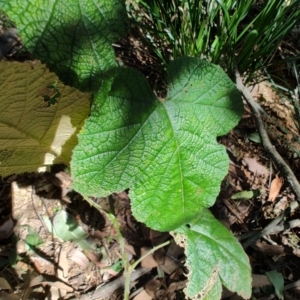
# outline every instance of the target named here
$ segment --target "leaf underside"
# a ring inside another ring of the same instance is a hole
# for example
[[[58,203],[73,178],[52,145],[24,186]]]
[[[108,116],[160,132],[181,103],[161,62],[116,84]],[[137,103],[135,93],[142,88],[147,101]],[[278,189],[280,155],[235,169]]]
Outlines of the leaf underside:
[[[38,62],[34,63],[4,62],[0,62],[0,88],[1,92],[0,99],[0,176],[7,176],[11,174],[41,170],[46,167],[54,163],[60,163],[69,164],[72,150],[77,142],[77,134],[81,127],[90,110],[90,95],[79,91],[76,89],[62,84],[54,73],[49,72],[46,66]],[[56,104],[48,107],[44,99],[45,94],[51,97],[56,94],[57,90],[61,94]],[[56,91],[52,88],[47,87],[57,81]]]
[[[98,0],[94,1],[84,0],[68,0],[64,1],[56,0],[52,1],[44,0],[33,0],[29,1],[17,0],[0,0],[1,9],[8,15],[10,19],[16,23],[19,33],[24,43],[29,51],[48,66],[50,70],[55,72],[64,83],[89,92],[98,90],[105,72],[116,66],[114,51],[111,44],[119,39],[127,32],[127,17],[124,2],[119,0]]]
[[[75,189],[86,196],[105,196],[111,193],[129,188],[133,212],[136,218],[150,227],[162,231],[169,231],[189,222],[196,217],[203,208],[211,206],[219,192],[221,182],[228,170],[228,159],[224,148],[216,142],[216,137],[225,134],[236,125],[243,111],[240,95],[234,85],[220,68],[198,59],[182,58],[171,63],[168,70],[169,76],[169,91],[167,99],[160,101],[155,97],[148,84],[140,74],[130,69],[118,69],[114,78],[96,94],[91,115],[79,136],[79,144],[74,150],[71,165]]]

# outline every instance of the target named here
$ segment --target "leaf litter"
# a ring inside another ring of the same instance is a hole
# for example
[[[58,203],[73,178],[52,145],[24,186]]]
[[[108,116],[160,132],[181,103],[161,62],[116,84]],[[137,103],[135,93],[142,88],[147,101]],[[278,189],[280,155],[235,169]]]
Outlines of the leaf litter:
[[[79,194],[68,190],[69,184],[67,173],[61,171],[52,173],[28,174],[8,177],[3,187],[2,200],[6,201],[6,209],[10,210],[7,216],[8,220],[2,226],[2,230],[7,234],[1,235],[1,242],[5,242],[6,237],[11,237],[11,222],[13,222],[15,243],[8,243],[0,249],[3,256],[12,267],[1,270],[1,277],[5,278],[12,288],[8,290],[4,288],[0,291],[0,299],[3,295],[10,296],[10,290],[19,291],[17,295],[29,297],[34,293],[39,300],[49,296],[53,299],[62,299],[59,297],[75,297],[97,287],[109,282],[113,282],[119,278],[123,271],[121,251],[116,230],[104,213],[100,212],[88,204]],[[130,203],[127,193],[113,194],[109,198],[93,199],[105,208],[109,208],[113,205],[115,214],[126,243],[126,250],[129,261],[144,256],[140,268],[147,270],[148,278],[159,267],[165,275],[158,279],[161,283],[159,294],[176,295],[174,286],[168,291],[170,284],[184,279],[179,258],[183,254],[183,250],[174,243],[167,249],[161,249],[153,254],[146,255],[151,248],[171,238],[168,233],[155,232],[136,222],[131,214]],[[105,291],[100,299],[110,299],[115,290]],[[136,278],[135,284],[142,287],[147,282],[142,278]],[[15,251],[15,257],[10,256],[11,250]],[[57,177],[65,179],[57,181]],[[121,288],[122,284],[114,289]]]

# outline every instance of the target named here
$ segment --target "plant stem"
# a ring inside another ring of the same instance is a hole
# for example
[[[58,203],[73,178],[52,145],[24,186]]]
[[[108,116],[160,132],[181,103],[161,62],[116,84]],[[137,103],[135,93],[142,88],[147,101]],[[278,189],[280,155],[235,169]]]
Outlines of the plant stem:
[[[124,300],[128,300],[129,299],[130,289],[130,278],[132,273],[138,264],[146,257],[150,254],[154,253],[157,250],[171,243],[169,242],[171,241],[167,241],[153,248],[148,252],[131,265],[129,263],[127,259],[126,263],[124,260],[124,273],[125,281],[124,296]],[[125,266],[126,264],[126,268]]]

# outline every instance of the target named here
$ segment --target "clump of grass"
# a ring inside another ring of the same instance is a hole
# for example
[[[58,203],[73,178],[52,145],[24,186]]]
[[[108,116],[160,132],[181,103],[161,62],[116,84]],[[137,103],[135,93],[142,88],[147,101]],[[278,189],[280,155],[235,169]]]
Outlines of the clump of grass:
[[[127,6],[128,12],[133,22],[137,24],[142,30],[162,64],[167,64],[169,60],[182,56],[202,57],[223,67],[231,77],[234,73],[236,61],[241,73],[249,79],[263,65],[268,64],[282,41],[291,31],[300,20],[300,0],[267,0],[263,1],[245,0],[170,0],[166,1],[156,0],[127,0]]]

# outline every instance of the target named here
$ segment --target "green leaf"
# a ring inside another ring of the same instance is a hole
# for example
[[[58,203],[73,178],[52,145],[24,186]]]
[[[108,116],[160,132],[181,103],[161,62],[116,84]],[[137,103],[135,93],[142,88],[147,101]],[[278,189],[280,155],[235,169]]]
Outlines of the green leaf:
[[[30,246],[36,247],[44,243],[43,239],[40,237],[38,233],[34,231],[32,227],[28,225],[25,226],[28,228],[28,233],[26,237],[25,242]]]
[[[268,278],[271,282],[273,285],[275,289],[275,292],[277,296],[280,300],[283,300],[284,298],[283,294],[284,286],[284,280],[283,275],[275,270],[271,270],[273,271],[266,272],[266,274]]]
[[[256,143],[261,143],[261,141],[260,136],[258,132],[254,132],[252,133],[247,135],[247,138],[252,141]]]
[[[127,18],[124,0],[101,0],[96,1],[86,0],[68,0],[62,1],[34,0],[24,3],[24,0],[0,0],[0,7],[16,24],[20,35],[25,45],[34,55],[48,66],[50,70],[55,72],[65,84],[71,85],[85,91],[97,90],[103,77],[103,72],[115,66],[115,55],[111,44],[119,39],[123,36],[127,29]]]
[[[244,191],[238,192],[232,195],[231,198],[231,199],[235,200],[244,199],[251,199],[255,197],[257,197],[261,195],[261,191],[259,190],[251,190],[247,191]]]
[[[89,113],[91,96],[68,86],[65,86],[60,82],[55,74],[48,71],[47,67],[38,62],[32,63],[6,62],[2,61],[0,64],[0,87],[1,91],[0,100],[0,176],[6,176],[15,173],[27,172],[41,170],[54,162],[68,164],[70,160],[72,150],[77,142],[77,134]],[[60,94],[56,104],[49,107],[44,101],[44,95],[52,96],[58,92],[51,90],[47,86],[57,81],[56,89]]]
[[[228,170],[229,161],[224,147],[217,143],[216,137],[226,133],[237,124],[243,110],[243,106],[239,92],[221,68],[196,58],[181,58],[171,63],[168,70],[169,76],[169,93],[167,99],[160,101],[155,97],[148,84],[140,74],[130,69],[119,69],[112,81],[101,89],[95,96],[90,118],[86,122],[82,131],[79,135],[79,142],[74,150],[71,165],[75,189],[85,196],[102,196],[129,188],[133,212],[136,218],[150,227],[162,231],[172,230],[194,219],[202,208],[212,206],[220,190],[220,185]]]
[[[175,231],[175,240],[185,246],[187,260],[187,264],[189,271],[189,284],[186,292],[189,297],[200,295],[205,299],[221,299],[222,284],[228,289],[239,294],[246,299],[250,298],[251,294],[251,284],[252,280],[251,271],[249,260],[242,247],[236,239],[222,224],[217,221],[208,209],[205,209],[200,217],[195,221],[190,223],[189,226],[183,226]]]
[[[53,222],[53,226],[55,233],[55,235],[59,238],[64,241],[77,241],[85,239],[88,237],[88,234],[84,231],[82,227],[79,226],[75,218],[64,210],[60,210],[54,217]]]
[[[118,261],[111,266],[110,265],[110,269],[111,269],[117,273],[121,272],[124,267],[124,262],[121,260]]]

